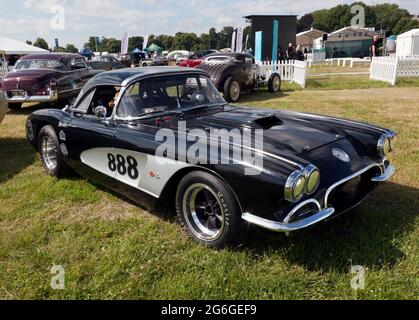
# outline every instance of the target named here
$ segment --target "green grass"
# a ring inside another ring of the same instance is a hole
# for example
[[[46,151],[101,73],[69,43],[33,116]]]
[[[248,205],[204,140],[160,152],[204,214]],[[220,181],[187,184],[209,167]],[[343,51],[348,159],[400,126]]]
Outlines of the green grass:
[[[0,126],[0,298],[34,299],[71,298],[83,299],[104,298],[149,299],[187,299],[419,299],[419,230],[418,215],[419,201],[418,149],[419,87],[390,87],[346,90],[345,80],[336,80],[334,85],[326,90],[301,90],[294,85],[284,85],[283,93],[273,94],[262,91],[244,96],[241,104],[273,108],[280,108],[340,116],[369,122],[392,128],[399,133],[399,149],[390,157],[398,170],[393,179],[372,193],[364,204],[341,217],[329,222],[289,236],[254,229],[246,245],[237,251],[226,250],[216,251],[197,245],[186,238],[173,218],[145,211],[122,198],[81,178],[57,180],[44,174],[38,157],[26,141],[24,130],[26,114],[37,107],[31,107],[17,114],[9,114]],[[349,271],[351,263],[364,266],[366,270],[366,289],[357,291],[350,288],[350,281],[353,276]],[[65,290],[51,290],[50,285],[50,269],[55,263],[65,266]]]

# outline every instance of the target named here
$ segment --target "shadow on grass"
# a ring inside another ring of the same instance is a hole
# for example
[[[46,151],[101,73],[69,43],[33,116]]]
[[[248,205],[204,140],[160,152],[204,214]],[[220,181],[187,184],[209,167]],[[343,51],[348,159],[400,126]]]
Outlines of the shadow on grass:
[[[295,91],[291,89],[277,92],[278,93],[271,93],[266,89],[262,89],[254,91],[248,93],[244,93],[240,98],[239,103],[242,104],[261,101],[262,102],[272,99],[276,99],[285,97],[289,95],[288,92],[293,91]]]
[[[330,270],[347,273],[350,263],[370,268],[386,266],[392,267],[404,258],[404,254],[396,245],[413,230],[418,206],[419,193],[418,189],[392,183],[387,183],[376,190],[368,197],[362,205],[336,218],[313,227],[287,236],[255,228],[246,243],[246,247],[256,254],[267,253],[272,250],[281,252],[290,263],[297,264],[311,271],[325,271]]]
[[[30,165],[35,161],[36,157],[36,153],[27,140],[23,138],[0,138],[0,184],[1,184],[10,179],[17,174]]]

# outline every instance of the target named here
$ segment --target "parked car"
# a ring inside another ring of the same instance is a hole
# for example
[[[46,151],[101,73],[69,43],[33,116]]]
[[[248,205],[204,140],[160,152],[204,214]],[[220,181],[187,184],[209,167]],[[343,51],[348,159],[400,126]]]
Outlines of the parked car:
[[[0,123],[2,122],[4,118],[8,111],[8,107],[7,100],[4,93],[0,91]]]
[[[219,91],[223,92],[225,99],[229,102],[236,102],[239,100],[241,92],[252,90],[263,86],[267,86],[270,92],[279,92],[281,85],[281,76],[275,71],[268,74],[261,73],[258,65],[256,64],[253,55],[243,53],[215,53],[207,56],[202,63],[197,68],[207,71],[210,75],[213,82]]]
[[[204,60],[204,57],[208,54],[202,53],[194,53],[188,57],[188,59],[181,61],[178,65],[178,66],[183,67],[195,68],[199,66]]]
[[[131,67],[132,63],[132,59],[131,55],[127,54],[125,54],[120,56],[116,59],[119,61],[126,67]]]
[[[9,109],[20,109],[22,104],[26,102],[52,102],[63,101],[76,96],[87,81],[92,77],[98,73],[87,66],[83,57],[78,54],[54,53],[47,53],[45,54],[33,54],[25,56],[18,60],[14,67],[1,81],[1,90],[5,93],[8,103]]]
[[[87,62],[87,65],[93,69],[94,70],[101,70],[106,71],[125,68],[127,67],[111,55],[106,55],[104,56],[98,56],[96,57],[92,60]]]
[[[229,106],[216,89],[205,70],[170,67],[124,69],[103,73],[93,78],[86,84],[73,105],[61,110],[38,109],[28,117],[26,124],[27,139],[40,152],[43,165],[50,176],[63,177],[74,170],[150,208],[164,204],[174,208],[183,229],[192,239],[207,246],[219,248],[238,245],[243,241],[249,224],[280,232],[293,232],[335,217],[356,206],[381,182],[388,180],[394,174],[394,168],[387,158],[393,147],[394,132],[373,125],[331,117],[286,111]],[[243,135],[243,146],[230,138],[229,130],[248,132],[257,130],[263,133],[263,143],[257,145],[250,136]],[[199,153],[200,161],[195,161],[197,136],[204,136],[204,151],[209,149],[205,142],[211,141],[211,151]],[[238,148],[239,152],[256,155],[261,161],[245,158],[241,161],[234,161],[233,151]],[[215,128],[227,133],[207,137]]]

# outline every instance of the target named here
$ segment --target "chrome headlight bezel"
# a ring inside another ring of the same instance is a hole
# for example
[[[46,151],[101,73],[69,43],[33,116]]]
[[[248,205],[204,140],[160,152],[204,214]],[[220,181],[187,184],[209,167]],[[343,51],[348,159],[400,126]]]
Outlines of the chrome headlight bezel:
[[[306,181],[305,194],[310,195],[314,193],[317,189],[320,183],[320,171],[315,165],[311,164],[306,167],[305,166],[304,172],[306,179]],[[311,189],[310,187],[312,179],[314,179],[314,185],[313,183]],[[316,176],[317,173],[317,178]]]
[[[379,137],[377,144],[377,151],[382,157],[386,157],[392,150],[393,152],[393,147],[392,143],[393,141],[397,136],[397,135],[394,131],[390,131],[383,134]]]
[[[300,200],[303,197],[305,189],[306,182],[305,179],[306,179],[303,171],[301,170],[296,170],[291,173],[288,178],[285,184],[284,193],[284,195],[285,199],[291,202],[296,202]],[[295,187],[297,186],[297,182],[301,181],[301,179],[304,179],[304,186],[302,189],[301,193],[296,195],[295,192]]]

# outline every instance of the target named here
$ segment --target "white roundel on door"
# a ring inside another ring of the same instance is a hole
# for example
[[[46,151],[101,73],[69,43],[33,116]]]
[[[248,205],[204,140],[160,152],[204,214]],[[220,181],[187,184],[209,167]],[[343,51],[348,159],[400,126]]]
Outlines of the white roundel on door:
[[[158,198],[169,179],[180,169],[190,166],[189,164],[151,155],[124,149],[112,148],[95,148],[83,152],[80,157],[82,162],[92,168],[115,179]]]

